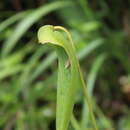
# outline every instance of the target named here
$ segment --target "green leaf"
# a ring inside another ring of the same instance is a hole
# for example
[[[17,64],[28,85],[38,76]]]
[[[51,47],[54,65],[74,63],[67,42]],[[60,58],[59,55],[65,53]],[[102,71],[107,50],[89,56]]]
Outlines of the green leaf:
[[[12,16],[4,21],[0,23],[0,32],[1,32],[7,28],[9,26],[18,20],[26,16],[29,12],[30,11],[26,11],[18,13],[17,14]]]
[[[68,31],[64,28],[59,26],[55,26],[48,25],[41,27],[38,32],[38,39],[41,44],[49,43],[54,46],[57,53],[58,58],[59,62],[58,79],[57,98],[57,105],[56,124],[56,129],[59,130],[67,130],[72,114],[73,108],[75,101],[75,99],[78,93],[78,91],[82,86],[84,89],[85,95],[87,99],[88,104],[92,118],[94,122],[95,129],[97,129],[95,124],[95,120],[92,113],[92,110],[89,99],[86,92],[85,85],[80,69],[78,60],[77,59],[74,45],[72,41],[71,36]],[[62,31],[63,31],[67,33],[68,38],[67,39],[63,32],[59,32]]]

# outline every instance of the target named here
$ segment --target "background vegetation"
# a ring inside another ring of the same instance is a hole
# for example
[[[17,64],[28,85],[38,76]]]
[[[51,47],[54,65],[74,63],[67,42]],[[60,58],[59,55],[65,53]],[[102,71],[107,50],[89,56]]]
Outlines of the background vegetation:
[[[0,1],[0,130],[49,130],[55,129],[55,116],[56,96],[57,62],[56,53],[46,46],[39,45],[37,39],[37,30],[42,26],[46,24],[59,25],[66,27],[72,34],[75,44],[78,57],[86,80],[89,93],[93,100],[94,110],[97,120],[97,124],[100,130],[130,130],[130,85],[129,81],[130,67],[130,44],[129,46],[130,38],[130,1],[128,0],[74,0],[13,0],[11,1],[8,0],[4,1]],[[69,130],[92,130],[92,125],[89,119],[88,110],[86,105],[84,105],[82,92],[78,93],[74,111],[77,121],[72,119]]]

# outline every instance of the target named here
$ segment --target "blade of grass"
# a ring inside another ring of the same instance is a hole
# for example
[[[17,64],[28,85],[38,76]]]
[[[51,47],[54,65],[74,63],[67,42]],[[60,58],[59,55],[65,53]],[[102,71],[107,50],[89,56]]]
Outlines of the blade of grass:
[[[17,73],[23,70],[24,66],[20,65],[16,65],[13,67],[9,67],[3,70],[1,70],[0,76],[0,80],[1,80],[7,77]]]
[[[41,63],[37,68],[32,74],[30,77],[29,81],[30,83],[36,79],[39,75],[51,65],[56,58],[56,54],[54,53],[52,53],[48,55]]]
[[[90,73],[89,73],[87,82],[88,88],[87,87],[88,91],[88,93],[92,98],[92,94],[93,92],[94,86],[97,76],[98,73],[100,68],[101,68],[102,65],[104,61],[107,57],[106,54],[102,54],[98,56],[94,62],[91,71],[90,69]],[[85,103],[84,103],[82,116],[82,120],[81,125],[82,125],[82,129],[85,130],[88,124],[89,118],[89,112],[88,105]]]
[[[22,72],[25,66],[25,64],[24,66],[21,62],[27,53],[29,53],[34,48],[33,44],[31,47],[28,45],[25,46],[25,47],[20,50],[21,51],[16,52],[10,56],[6,57],[5,59],[1,59],[0,62],[1,62],[0,67],[0,72],[1,70],[0,76],[0,80],[1,80],[7,77],[18,73],[18,72]]]
[[[38,61],[41,56],[49,50],[46,48],[40,47],[40,48],[36,50],[36,52],[32,55],[27,64],[24,70],[23,71],[23,72],[20,78],[21,80],[21,84],[22,82],[23,86],[28,87],[24,84],[30,85],[28,84],[31,83],[34,79],[35,81],[35,77],[36,79],[39,75],[38,76],[36,72],[38,71],[35,71],[33,70],[35,66],[36,66],[36,64],[40,63]],[[28,76],[29,78],[30,76],[29,80],[26,80]],[[44,61],[48,62],[48,60],[46,61],[45,59]],[[37,72],[41,71],[41,68],[40,70]],[[33,71],[34,71],[34,75],[33,72]]]
[[[14,15],[0,23],[0,32],[1,32],[7,28],[9,26],[22,18],[26,16],[29,12],[30,11],[23,11],[25,12],[16,13],[18,14]]]
[[[3,58],[4,57],[9,54],[14,47],[18,41],[29,28],[42,17],[51,12],[52,11],[65,7],[70,5],[70,3],[68,2],[62,2],[58,1],[58,2],[51,3],[43,6],[39,8],[32,12],[28,15],[19,23],[14,31],[14,33],[5,41],[2,51]]]
[[[78,54],[78,58],[81,59],[82,59],[87,56],[97,48],[104,44],[104,40],[102,39],[98,39],[96,40],[95,40],[89,43],[89,45],[88,45],[81,50]]]
[[[83,10],[85,15],[87,16],[85,17],[89,20],[92,20],[94,17],[94,15],[90,7],[89,8],[88,0],[79,0],[79,2]]]

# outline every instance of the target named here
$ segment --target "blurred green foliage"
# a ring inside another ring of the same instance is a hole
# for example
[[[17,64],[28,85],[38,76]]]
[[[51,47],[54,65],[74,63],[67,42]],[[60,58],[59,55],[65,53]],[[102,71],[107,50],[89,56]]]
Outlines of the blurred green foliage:
[[[0,81],[0,129],[3,130],[48,130],[55,129],[55,113],[56,99],[57,59],[56,55],[49,47],[37,44],[37,32],[38,28],[46,24],[61,25],[67,28],[72,34],[76,47],[77,54],[86,80],[89,93],[93,100],[94,111],[96,115],[98,126],[100,130],[130,130],[130,113],[129,109],[130,105],[130,84],[129,80],[130,68],[130,37],[129,39],[130,33],[130,0],[116,0],[112,1],[108,0],[91,0],[36,0],[40,2],[32,0],[25,1],[19,0],[13,0],[11,1],[0,1]],[[70,126],[69,130],[92,130],[92,125],[89,119],[88,108],[82,101],[83,97],[82,92],[78,93],[74,113],[77,120],[76,121],[73,117]]]

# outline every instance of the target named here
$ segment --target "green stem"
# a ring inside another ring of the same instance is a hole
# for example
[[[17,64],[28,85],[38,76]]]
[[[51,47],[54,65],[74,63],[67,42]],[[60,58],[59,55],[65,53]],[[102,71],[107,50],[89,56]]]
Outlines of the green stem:
[[[91,100],[87,92],[86,86],[84,80],[83,81],[83,76],[81,71],[80,68],[79,68],[81,79],[83,85],[81,86],[83,86],[83,90],[85,98],[85,100],[88,105],[90,113],[91,119],[93,123],[94,129],[97,130],[98,130],[97,123],[96,125],[96,120],[94,114]]]

